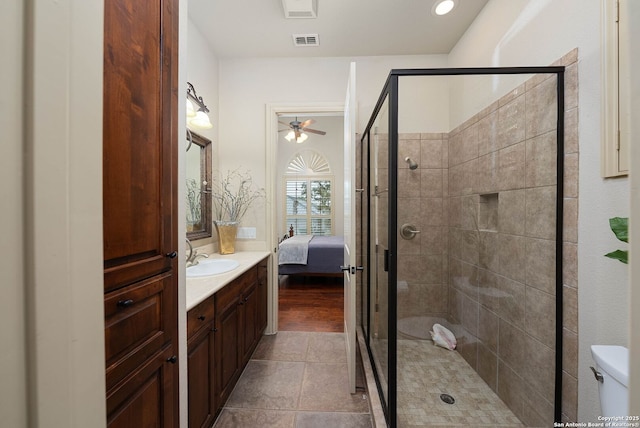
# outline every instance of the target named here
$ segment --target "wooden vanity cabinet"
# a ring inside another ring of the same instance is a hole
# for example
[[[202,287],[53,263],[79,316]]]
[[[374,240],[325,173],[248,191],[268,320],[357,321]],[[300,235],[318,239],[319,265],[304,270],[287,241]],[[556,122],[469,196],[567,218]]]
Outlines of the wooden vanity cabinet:
[[[211,296],[187,312],[189,428],[206,428],[211,427],[228,398],[257,345],[266,327],[267,295],[267,260],[264,259]]]
[[[257,297],[258,303],[257,307],[256,340],[259,341],[267,326],[268,318],[267,312],[268,304],[268,270],[267,259],[263,259],[257,266]]]
[[[188,363],[188,406],[189,414],[188,419],[190,428],[210,428],[214,422],[217,409],[216,395],[214,390],[215,384],[215,371],[214,358],[215,342],[214,329],[215,321],[214,316],[215,312],[214,297],[212,296],[187,312]]]
[[[265,292],[259,288],[260,266],[266,267],[266,258],[215,294],[215,343],[214,364],[216,368],[216,391],[218,406],[222,407],[228,398],[234,386],[256,347],[266,327],[266,315],[264,328],[260,319],[261,314],[266,314],[267,303],[266,296],[266,276],[264,284]]]
[[[216,368],[216,382],[215,389],[218,402],[221,406],[226,402],[242,370],[243,343],[244,339],[243,328],[242,292],[245,287],[256,280],[256,269],[250,269],[215,294],[215,304],[216,322],[214,363]]]

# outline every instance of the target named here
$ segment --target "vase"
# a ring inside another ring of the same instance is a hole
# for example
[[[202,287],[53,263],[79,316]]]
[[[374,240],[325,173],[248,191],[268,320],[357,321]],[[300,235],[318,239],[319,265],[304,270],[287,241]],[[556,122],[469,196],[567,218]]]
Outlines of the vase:
[[[235,253],[235,247],[238,225],[238,221],[223,221],[215,220],[214,223],[218,236],[219,242],[219,253],[224,255],[227,254],[231,254]]]

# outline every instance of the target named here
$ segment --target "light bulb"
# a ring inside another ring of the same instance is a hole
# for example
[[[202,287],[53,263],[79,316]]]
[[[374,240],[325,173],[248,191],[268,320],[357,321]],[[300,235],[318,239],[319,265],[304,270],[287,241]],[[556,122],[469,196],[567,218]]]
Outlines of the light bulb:
[[[295,135],[294,131],[289,131],[289,132],[284,138],[288,141],[290,142],[294,140],[295,139]]]
[[[198,111],[195,116],[194,118],[189,121],[189,124],[199,128],[206,129],[211,129],[213,126],[208,116],[205,112],[201,111]]]
[[[191,118],[196,116],[196,112],[192,102],[188,99],[186,101],[186,114],[188,118]]]
[[[455,4],[454,0],[444,0],[440,1],[434,6],[433,11],[435,14],[440,16],[448,13],[454,8]]]
[[[308,136],[307,134],[303,133],[301,133],[299,138],[295,142],[299,144],[302,143],[307,140]]]

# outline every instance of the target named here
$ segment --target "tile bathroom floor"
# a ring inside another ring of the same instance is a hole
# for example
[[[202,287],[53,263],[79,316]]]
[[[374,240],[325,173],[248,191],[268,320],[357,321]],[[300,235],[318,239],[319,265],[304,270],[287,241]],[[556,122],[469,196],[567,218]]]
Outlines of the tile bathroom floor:
[[[349,394],[344,334],[339,333],[281,331],[275,335],[263,336],[215,424],[215,428],[253,428],[257,427],[310,428],[319,427],[348,428],[373,427],[368,398],[360,380],[355,394]]]

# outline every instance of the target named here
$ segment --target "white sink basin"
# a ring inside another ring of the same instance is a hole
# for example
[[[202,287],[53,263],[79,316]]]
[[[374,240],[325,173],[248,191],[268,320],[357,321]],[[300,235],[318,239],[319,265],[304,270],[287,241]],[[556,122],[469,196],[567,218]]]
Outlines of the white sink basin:
[[[186,269],[186,277],[199,277],[210,276],[225,273],[235,269],[239,266],[239,261],[228,259],[208,259],[206,260],[201,260],[197,265],[188,267]]]

